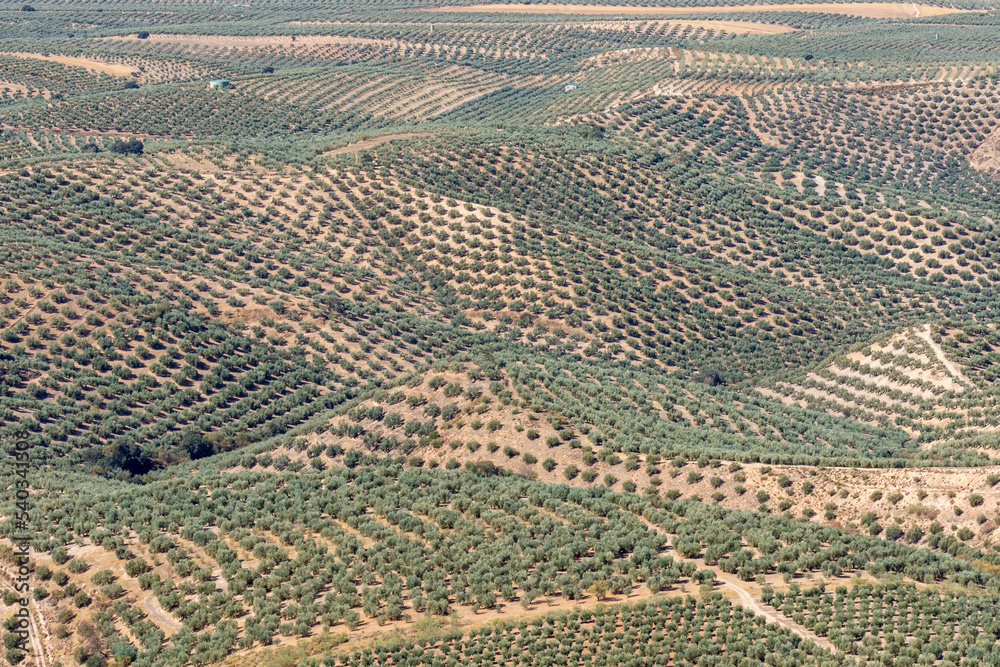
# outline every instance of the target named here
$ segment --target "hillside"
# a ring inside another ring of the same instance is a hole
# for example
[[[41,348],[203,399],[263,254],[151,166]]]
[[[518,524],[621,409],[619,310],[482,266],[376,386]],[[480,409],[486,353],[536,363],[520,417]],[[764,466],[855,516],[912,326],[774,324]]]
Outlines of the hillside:
[[[0,504],[0,661],[35,667],[522,665],[981,665],[1000,661],[994,613],[1000,600],[1000,410],[994,383],[1000,375],[1000,129],[999,9],[970,0],[922,3],[524,2],[232,3],[48,0],[0,5],[0,425],[7,493]]]

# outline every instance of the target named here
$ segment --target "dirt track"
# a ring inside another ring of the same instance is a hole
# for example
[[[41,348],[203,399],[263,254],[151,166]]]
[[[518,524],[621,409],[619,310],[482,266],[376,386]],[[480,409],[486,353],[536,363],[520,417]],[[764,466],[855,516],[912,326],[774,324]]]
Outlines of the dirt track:
[[[51,658],[46,652],[46,644],[51,645],[51,639],[49,638],[47,628],[45,628],[45,635],[46,643],[42,642],[41,631],[44,624],[38,611],[33,606],[29,605],[29,637],[34,658],[34,663],[36,667],[47,667],[52,664]],[[13,586],[6,581],[0,581],[0,588],[10,591],[16,592]],[[6,577],[12,578],[13,576],[4,571]]]
[[[954,378],[967,386],[973,386],[972,382],[968,380],[955,363],[951,361],[947,358],[939,344],[935,343],[932,339],[930,332],[930,326],[929,324],[919,331],[917,335],[923,339],[933,350],[937,358],[945,367]]]
[[[700,568],[706,568],[714,571],[716,580],[724,587],[736,593],[736,603],[758,615],[762,616],[769,622],[783,627],[804,639],[814,642],[819,646],[833,653],[839,652],[830,641],[815,634],[811,631],[763,605],[744,587],[743,582],[736,577],[722,571],[716,567],[706,565],[703,559],[692,560],[682,557],[674,548],[671,536],[664,534],[667,538],[667,544],[673,558],[679,562],[685,561],[694,563]],[[639,517],[648,527],[657,532],[663,533],[662,529],[644,518]]]
[[[151,593],[143,599],[143,606],[153,621],[163,629],[167,629],[172,633],[178,631],[183,625],[162,609],[155,595]]]
[[[740,605],[756,614],[764,617],[767,621],[781,626],[798,635],[803,639],[808,640],[833,653],[838,652],[831,642],[825,638],[819,636],[779,614],[772,611],[759,602],[747,591],[739,586],[738,580],[730,575],[717,571],[717,577],[722,586],[734,591],[737,595],[737,600]]]

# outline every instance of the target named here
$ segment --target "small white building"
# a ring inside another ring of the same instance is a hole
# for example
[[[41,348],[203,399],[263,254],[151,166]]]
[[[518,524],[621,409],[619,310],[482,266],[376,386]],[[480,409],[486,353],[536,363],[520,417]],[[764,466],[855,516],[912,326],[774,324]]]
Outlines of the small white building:
[[[566,84],[565,85],[564,89],[567,93],[568,92],[575,90],[578,88],[578,84],[571,82]]]
[[[213,90],[224,89],[228,89],[231,85],[229,80],[211,80],[208,85],[208,89]]]

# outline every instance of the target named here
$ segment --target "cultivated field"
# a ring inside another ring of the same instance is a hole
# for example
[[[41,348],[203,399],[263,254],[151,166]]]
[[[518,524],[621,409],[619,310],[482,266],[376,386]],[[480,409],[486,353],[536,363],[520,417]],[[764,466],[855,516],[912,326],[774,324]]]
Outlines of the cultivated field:
[[[638,7],[627,5],[549,4],[482,4],[436,8],[424,11],[447,12],[548,14],[636,16],[659,15],[673,15],[699,13],[770,12],[809,12],[841,14],[874,18],[909,18],[935,16],[962,12],[955,8],[909,3],[847,3],[829,3],[730,5],[702,5],[687,7]]]
[[[94,72],[100,72],[114,76],[123,77],[134,75],[139,69],[130,66],[108,63],[90,59],[19,52],[8,54],[20,58],[27,58],[43,60],[53,62],[72,67],[81,67]]]
[[[756,35],[779,34],[791,31],[795,28],[781,25],[772,25],[742,21],[708,20],[687,20],[683,21],[667,21],[666,24],[715,31],[721,31],[732,34],[747,34]]]
[[[999,13],[978,3],[661,4],[446,4],[428,2],[229,4],[131,1],[120,5],[21,3],[0,19],[0,461],[9,488],[0,505],[0,661],[13,665],[297,667],[508,665],[962,666],[1000,663],[994,618],[1000,594],[1000,305]]]

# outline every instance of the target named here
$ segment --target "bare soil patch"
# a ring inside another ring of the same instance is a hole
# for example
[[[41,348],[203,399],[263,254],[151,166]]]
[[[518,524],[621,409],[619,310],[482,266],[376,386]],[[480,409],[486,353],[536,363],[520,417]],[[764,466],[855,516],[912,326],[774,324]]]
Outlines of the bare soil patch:
[[[0,81],[0,93],[11,95],[15,93],[20,93],[25,96],[29,94],[29,89],[26,85],[4,81]],[[46,98],[50,97],[51,93],[46,90],[42,91],[42,95]]]
[[[673,19],[652,19],[648,22],[659,25],[684,26],[709,30],[723,30],[729,33],[738,34],[771,34],[799,30],[790,26],[751,21],[713,19],[695,20]],[[630,32],[636,28],[633,21],[622,20],[624,21],[611,21],[592,24],[588,27],[597,28],[603,31],[614,30]],[[628,49],[625,51],[637,51],[646,49]]]
[[[1000,166],[1000,131],[995,131],[968,157],[972,167],[980,171],[991,172],[996,171]]]
[[[957,13],[963,10],[908,3],[841,3],[803,4],[783,4],[692,7],[641,7],[606,5],[546,4],[510,4],[498,5],[484,4],[459,7],[438,8],[418,11],[453,12],[481,12],[544,14],[614,15],[684,15],[698,13],[775,12],[799,12],[844,14],[874,18],[908,18]]]
[[[75,67],[82,67],[92,71],[108,74],[113,76],[126,77],[138,72],[137,68],[127,65],[113,64],[91,59],[52,55],[44,55],[36,53],[20,52],[4,54],[21,58],[38,59]]]
[[[450,111],[465,103],[470,102],[492,92],[497,89],[489,89],[482,92],[477,92],[471,95],[462,98],[438,110],[428,117],[433,117],[441,115]]]
[[[431,133],[424,132],[422,133],[409,133],[385,135],[369,139],[364,140],[330,151],[328,155],[339,155],[343,154],[354,153],[398,139],[406,139],[427,136]]]

